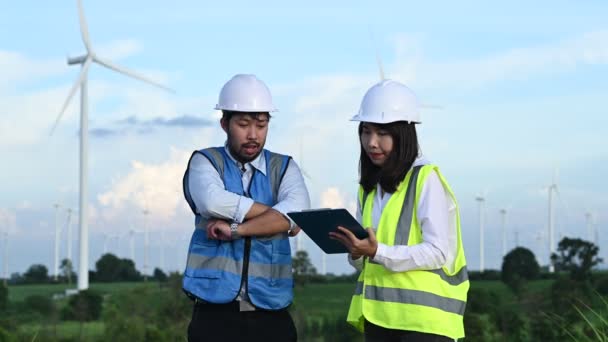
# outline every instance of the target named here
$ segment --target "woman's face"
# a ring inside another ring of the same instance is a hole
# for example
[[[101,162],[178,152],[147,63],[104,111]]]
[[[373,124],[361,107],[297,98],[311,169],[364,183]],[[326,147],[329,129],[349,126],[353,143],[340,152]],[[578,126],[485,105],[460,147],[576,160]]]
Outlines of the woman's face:
[[[388,158],[393,148],[393,138],[387,131],[382,129],[375,125],[363,123],[360,138],[363,149],[371,160],[373,164],[379,167],[382,167]]]

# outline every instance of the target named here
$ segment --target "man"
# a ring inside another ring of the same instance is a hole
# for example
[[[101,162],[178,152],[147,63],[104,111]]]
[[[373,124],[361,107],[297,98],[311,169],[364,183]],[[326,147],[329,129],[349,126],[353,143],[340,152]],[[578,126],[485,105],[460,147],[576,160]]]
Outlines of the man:
[[[188,341],[240,341],[244,340],[277,341],[297,341],[296,328],[286,308],[291,304],[293,283],[291,267],[291,254],[288,236],[294,236],[300,229],[287,217],[286,212],[308,209],[311,203],[299,167],[290,157],[270,152],[264,149],[271,112],[276,111],[270,92],[264,83],[252,75],[235,75],[223,86],[216,109],[222,110],[221,126],[228,136],[224,146],[195,151],[190,159],[183,181],[184,195],[195,216],[195,229],[190,243],[187,266],[184,274],[183,289],[195,302],[192,319],[188,328]]]

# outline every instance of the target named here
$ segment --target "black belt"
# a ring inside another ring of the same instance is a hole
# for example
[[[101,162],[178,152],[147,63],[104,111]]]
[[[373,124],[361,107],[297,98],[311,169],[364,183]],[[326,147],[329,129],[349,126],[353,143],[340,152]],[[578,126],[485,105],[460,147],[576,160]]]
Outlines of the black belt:
[[[206,311],[237,312],[263,311],[267,311],[265,310],[257,308],[248,302],[244,301],[234,301],[227,303],[222,303],[220,304],[216,303],[212,303],[196,298],[195,297],[194,302],[195,307]]]

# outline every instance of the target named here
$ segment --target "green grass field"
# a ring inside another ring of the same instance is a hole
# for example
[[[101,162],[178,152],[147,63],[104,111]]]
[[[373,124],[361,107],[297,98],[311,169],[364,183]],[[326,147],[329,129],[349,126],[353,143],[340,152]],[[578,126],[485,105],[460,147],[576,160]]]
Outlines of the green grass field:
[[[17,285],[9,287],[9,302],[21,302],[26,298],[33,295],[39,295],[47,297],[51,297],[55,294],[64,294],[66,289],[75,287],[74,285],[70,286],[66,284],[38,284],[34,285]],[[154,282],[142,283],[144,282],[126,282],[122,283],[90,283],[90,289],[105,294],[110,294],[131,289],[138,286],[144,286],[155,287],[159,285]]]
[[[292,310],[295,319],[300,321],[299,329],[303,329],[301,324],[322,323],[328,321],[344,321],[346,317],[355,285],[354,283],[331,283],[329,284],[312,284],[296,287],[295,292],[294,304]],[[71,321],[59,321],[56,327],[49,323],[34,322],[22,324],[18,328],[22,336],[38,341],[55,336],[67,339],[77,340],[80,335],[80,323]],[[169,293],[166,288],[159,288],[158,283],[152,282],[145,283],[137,282],[129,283],[92,283],[90,288],[102,294],[117,294],[127,292],[139,287],[146,287],[151,301],[156,302]],[[36,295],[51,297],[57,293],[63,293],[68,286],[57,284],[49,284],[45,285],[22,285],[9,287],[9,302],[21,302],[29,296]],[[474,290],[484,289],[497,294],[507,302],[517,303],[517,300],[511,291],[501,281],[472,281],[470,287]],[[100,321],[84,323],[83,330],[83,340],[91,340],[101,338],[104,333],[104,324]],[[551,285],[552,280],[540,280],[529,283],[529,291],[537,293],[548,290]],[[66,305],[67,299],[63,298],[56,303],[60,307]],[[147,302],[154,307],[158,304]]]

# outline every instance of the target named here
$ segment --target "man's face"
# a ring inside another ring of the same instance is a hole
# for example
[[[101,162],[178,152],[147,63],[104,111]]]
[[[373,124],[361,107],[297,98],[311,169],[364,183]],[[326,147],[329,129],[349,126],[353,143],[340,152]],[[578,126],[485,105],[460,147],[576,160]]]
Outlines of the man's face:
[[[242,163],[246,163],[255,159],[260,153],[264,147],[268,130],[269,118],[268,113],[257,113],[253,114],[241,113],[236,113],[227,121],[222,119],[221,124],[228,137],[228,146],[233,157]]]

